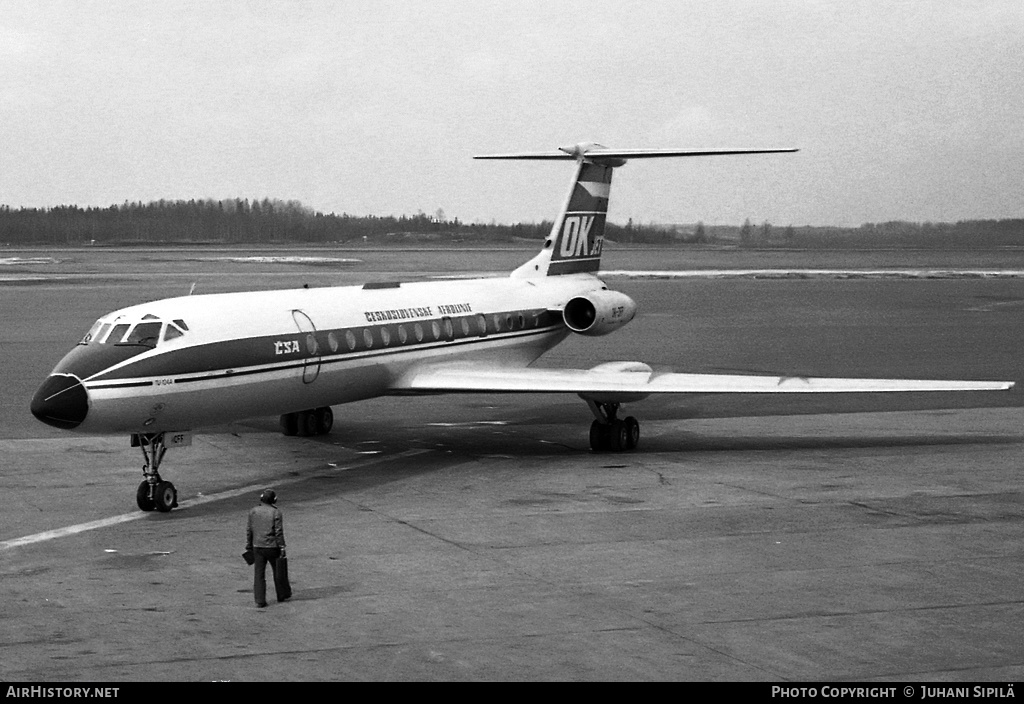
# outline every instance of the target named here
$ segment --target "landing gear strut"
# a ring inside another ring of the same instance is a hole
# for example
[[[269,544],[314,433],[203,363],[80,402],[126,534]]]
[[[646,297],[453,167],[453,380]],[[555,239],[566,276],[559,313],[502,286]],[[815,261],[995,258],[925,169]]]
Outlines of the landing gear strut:
[[[333,411],[329,406],[315,409],[285,414],[279,417],[283,435],[290,436],[301,436],[306,437],[328,434],[333,426]]]
[[[640,433],[639,423],[635,417],[629,416],[621,420],[617,418],[620,403],[599,403],[592,400],[587,400],[588,405],[595,416],[590,429],[590,443],[592,450],[596,452],[634,450],[638,445]]]
[[[164,440],[164,432],[153,434],[140,434],[133,437],[133,441],[137,441],[142,451],[145,462],[143,469],[144,479],[140,484],[137,490],[137,506],[144,511],[157,510],[161,512],[168,512],[178,506],[176,489],[172,483],[161,479],[158,470],[159,466],[167,449]]]

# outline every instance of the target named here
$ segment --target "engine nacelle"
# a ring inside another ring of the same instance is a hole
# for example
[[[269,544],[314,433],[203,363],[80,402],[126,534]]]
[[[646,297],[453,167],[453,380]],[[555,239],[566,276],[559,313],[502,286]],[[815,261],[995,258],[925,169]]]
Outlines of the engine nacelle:
[[[633,319],[638,305],[628,296],[620,292],[603,289],[590,292],[573,298],[567,302],[563,310],[563,319],[568,328],[576,333],[589,336],[600,336],[608,334],[621,327]]]

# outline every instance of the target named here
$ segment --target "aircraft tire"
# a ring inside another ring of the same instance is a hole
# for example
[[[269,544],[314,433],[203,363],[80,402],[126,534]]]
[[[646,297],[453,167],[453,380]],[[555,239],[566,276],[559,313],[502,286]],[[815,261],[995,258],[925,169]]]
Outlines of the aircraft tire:
[[[626,425],[623,421],[615,420],[612,424],[610,430],[609,444],[612,450],[618,452],[627,449],[628,445],[628,434]]]
[[[333,410],[329,407],[322,407],[315,411],[317,430],[316,435],[324,435],[330,433],[333,426],[334,418]]]
[[[595,419],[590,426],[590,445],[593,452],[602,452],[608,449],[606,426]]]
[[[149,482],[144,480],[141,483],[138,488],[136,497],[138,507],[143,511],[153,511],[156,507],[153,501],[149,496]]]
[[[157,510],[161,512],[169,512],[177,505],[176,496],[176,490],[174,486],[171,482],[161,481],[156,486],[154,503]]]
[[[288,413],[280,416],[280,424],[282,432],[285,436],[295,436],[298,432],[298,414],[294,413]]]
[[[318,429],[317,412],[313,409],[296,413],[298,428],[298,435],[304,437],[311,437],[318,434]]]
[[[626,437],[625,450],[634,450],[638,445],[640,434],[640,428],[638,420],[632,416],[628,416],[624,421],[627,436]]]

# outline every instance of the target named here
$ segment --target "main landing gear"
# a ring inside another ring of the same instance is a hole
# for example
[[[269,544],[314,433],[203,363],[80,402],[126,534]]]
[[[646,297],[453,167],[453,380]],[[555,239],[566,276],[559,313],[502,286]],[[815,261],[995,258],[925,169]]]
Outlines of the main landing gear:
[[[331,407],[322,407],[322,408],[290,413],[280,416],[280,423],[284,436],[302,436],[307,437],[328,434],[332,429],[334,416]]]
[[[588,404],[595,416],[590,429],[590,443],[592,450],[596,452],[634,450],[638,444],[640,433],[639,423],[635,417],[629,416],[621,420],[617,418],[620,403],[599,403],[588,399]]]
[[[140,484],[137,490],[137,506],[144,511],[153,511],[168,512],[178,506],[176,489],[172,483],[161,479],[158,470],[160,464],[167,449],[164,440],[164,432],[153,434],[141,434],[133,436],[133,444],[137,441],[142,450],[145,461],[143,468],[144,480]]]

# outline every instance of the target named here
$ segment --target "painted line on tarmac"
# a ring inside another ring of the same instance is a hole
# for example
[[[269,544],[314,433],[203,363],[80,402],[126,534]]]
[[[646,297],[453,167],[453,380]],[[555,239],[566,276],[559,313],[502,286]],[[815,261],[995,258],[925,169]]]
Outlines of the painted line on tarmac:
[[[0,550],[51,540],[130,521],[139,519],[148,514],[141,513],[135,514],[127,514],[62,528],[10,540],[0,543]]]
[[[138,511],[129,514],[125,514],[42,532],[35,534],[0,542],[0,551],[22,546],[53,540],[124,523],[143,519],[155,514],[147,512]],[[186,500],[179,503],[178,510],[181,510],[213,502],[225,500],[260,491],[268,486],[277,487],[291,485],[325,472],[316,473],[284,480],[251,485]],[[383,457],[377,457],[348,465],[330,468],[334,472],[358,469],[393,460],[403,459],[430,452],[430,449],[415,449]]]

